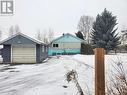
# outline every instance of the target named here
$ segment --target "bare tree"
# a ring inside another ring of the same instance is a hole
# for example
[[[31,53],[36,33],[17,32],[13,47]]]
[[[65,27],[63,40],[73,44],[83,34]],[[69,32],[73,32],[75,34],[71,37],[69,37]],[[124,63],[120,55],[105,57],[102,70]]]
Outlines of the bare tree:
[[[48,36],[47,38],[48,31],[44,30],[43,30],[42,34],[42,38],[43,42],[48,43],[49,43],[48,40]]]
[[[45,43],[49,43],[53,40],[54,36],[54,32],[53,29],[49,28],[48,32],[45,28],[45,31],[44,29],[42,33],[40,30],[37,31],[36,36],[37,39],[44,42]]]
[[[39,41],[42,41],[42,35],[40,31],[41,30],[38,30],[35,36]]]
[[[0,29],[0,42],[2,39],[2,31]]]
[[[124,30],[120,32],[122,33],[121,36],[121,42],[124,46],[126,43],[124,42],[127,42],[127,30]]]
[[[82,17],[81,15],[78,25],[77,29],[78,27],[78,31],[81,31],[83,33],[84,37],[85,40],[86,38],[88,45],[90,42],[90,34],[94,20],[93,17],[84,15]]]
[[[48,40],[49,44],[53,39],[54,37],[54,32],[52,28],[49,28],[48,35]]]
[[[11,36],[14,35],[14,26],[11,26],[9,29],[9,34],[7,35]]]
[[[21,31],[18,25],[15,25],[15,33],[17,33],[21,32]]]
[[[42,31],[38,30],[35,36],[39,41],[46,43],[48,43],[47,39],[47,35],[46,31],[40,32]]]
[[[11,26],[9,29],[9,34],[7,35],[11,36],[16,34],[17,33],[21,32],[21,31],[18,25],[14,25],[16,26]]]

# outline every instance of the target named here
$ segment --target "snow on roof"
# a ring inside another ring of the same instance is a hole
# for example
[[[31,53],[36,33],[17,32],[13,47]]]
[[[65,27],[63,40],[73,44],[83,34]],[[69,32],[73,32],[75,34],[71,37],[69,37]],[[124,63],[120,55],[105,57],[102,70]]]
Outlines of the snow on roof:
[[[39,44],[45,44],[45,43],[36,39],[30,37],[20,32],[16,33],[16,34],[11,36],[4,40],[0,42],[0,44],[4,43],[4,42],[9,40],[19,35],[20,35],[31,40],[32,41]]]
[[[83,42],[85,41],[69,33],[65,33],[67,34],[64,34],[61,36],[53,40],[52,42],[54,42],[58,40],[67,35],[71,36],[71,37],[75,38],[81,42]]]

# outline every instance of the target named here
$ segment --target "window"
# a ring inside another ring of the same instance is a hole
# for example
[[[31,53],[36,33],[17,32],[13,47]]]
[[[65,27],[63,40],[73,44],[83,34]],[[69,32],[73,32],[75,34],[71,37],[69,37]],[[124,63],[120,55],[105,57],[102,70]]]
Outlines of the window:
[[[53,47],[58,47],[58,44],[53,44]]]
[[[44,46],[42,46],[42,52],[44,52]]]

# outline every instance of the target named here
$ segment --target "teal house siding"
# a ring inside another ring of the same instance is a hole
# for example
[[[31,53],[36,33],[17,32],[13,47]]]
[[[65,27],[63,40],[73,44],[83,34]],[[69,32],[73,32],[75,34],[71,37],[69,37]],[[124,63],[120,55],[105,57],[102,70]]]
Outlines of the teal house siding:
[[[81,53],[81,43],[82,43],[85,41],[75,36],[68,33],[66,34],[62,35],[64,36],[58,37],[58,38],[53,40],[50,44],[48,51],[48,55],[52,55],[63,54],[77,54]],[[58,44],[56,46],[53,44]]]
[[[76,48],[66,49],[61,49],[51,48],[50,46],[48,53],[48,55],[52,55],[63,54],[80,54],[81,53],[81,49],[80,48]]]

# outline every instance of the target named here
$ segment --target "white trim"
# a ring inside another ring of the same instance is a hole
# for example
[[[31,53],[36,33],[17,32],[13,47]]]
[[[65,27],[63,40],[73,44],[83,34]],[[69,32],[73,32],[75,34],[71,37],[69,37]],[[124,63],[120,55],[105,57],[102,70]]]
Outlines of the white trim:
[[[5,39],[2,41],[0,43],[1,44],[19,35],[20,35],[28,39],[29,39],[34,42],[38,44],[45,44],[45,43],[38,40],[30,37],[20,32],[12,36],[7,38],[8,39]]]

